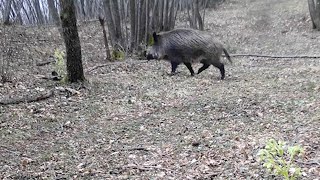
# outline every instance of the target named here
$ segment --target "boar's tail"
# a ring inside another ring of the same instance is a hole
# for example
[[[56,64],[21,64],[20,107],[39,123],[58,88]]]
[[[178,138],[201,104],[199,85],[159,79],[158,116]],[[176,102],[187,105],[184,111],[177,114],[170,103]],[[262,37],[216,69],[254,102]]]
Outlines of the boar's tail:
[[[225,54],[230,63],[232,63],[232,61],[229,54],[225,48],[223,48],[223,51]]]

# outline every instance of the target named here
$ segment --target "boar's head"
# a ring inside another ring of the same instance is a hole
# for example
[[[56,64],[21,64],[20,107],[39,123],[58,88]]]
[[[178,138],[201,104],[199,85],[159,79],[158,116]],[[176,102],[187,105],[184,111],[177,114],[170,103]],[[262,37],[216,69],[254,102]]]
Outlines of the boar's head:
[[[162,52],[160,35],[157,35],[155,31],[153,34],[154,44],[152,46],[148,47],[148,49],[146,51],[146,56],[147,60],[155,59],[159,60],[163,58],[163,54]]]

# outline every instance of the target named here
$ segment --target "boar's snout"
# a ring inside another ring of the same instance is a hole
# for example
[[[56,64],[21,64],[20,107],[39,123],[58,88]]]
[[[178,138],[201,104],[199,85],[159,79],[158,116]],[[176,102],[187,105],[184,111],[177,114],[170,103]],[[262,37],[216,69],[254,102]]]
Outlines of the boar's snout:
[[[149,60],[154,59],[152,54],[147,54],[146,56],[147,60]]]

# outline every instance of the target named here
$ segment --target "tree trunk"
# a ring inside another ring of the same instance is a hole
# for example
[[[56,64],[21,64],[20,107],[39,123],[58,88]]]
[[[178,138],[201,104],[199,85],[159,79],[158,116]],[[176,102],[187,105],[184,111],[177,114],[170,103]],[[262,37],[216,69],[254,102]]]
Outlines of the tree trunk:
[[[108,43],[107,34],[105,28],[105,20],[101,17],[99,17],[99,21],[102,27],[103,31],[104,40],[106,51],[106,59],[110,60],[111,58],[111,56]]]
[[[4,25],[9,25],[10,23],[10,16],[11,8],[12,0],[7,0],[5,5],[4,18]]]
[[[37,25],[44,24],[45,20],[44,22],[44,17],[40,7],[39,0],[34,0],[34,4],[37,18]]]
[[[16,13],[16,17],[15,17],[14,21],[19,22],[20,26],[21,25],[23,24],[22,15],[21,17],[21,12],[23,4],[23,1],[13,1],[13,5]]]
[[[116,44],[117,43],[115,48],[118,50],[121,47],[123,47],[122,36],[122,32],[121,21],[120,16],[119,5],[117,0],[114,0],[110,2],[111,4],[111,11],[113,19],[115,31]]]
[[[158,7],[158,0],[154,0],[156,1],[154,2],[151,14],[149,26],[149,31],[153,31],[151,33],[154,31],[158,30],[156,29],[158,24],[158,12],[159,8]]]
[[[199,5],[199,0],[194,0],[195,4],[193,5],[195,6],[194,9],[194,15],[196,20],[195,24],[198,24],[198,29],[203,30],[204,30],[203,22],[200,14]]]
[[[135,42],[136,32],[136,20],[135,22],[136,11],[135,4],[136,6],[135,0],[130,0],[129,4],[130,6],[130,28],[131,34],[131,38],[130,42],[131,40],[130,50],[132,51],[134,48],[136,44]]]
[[[315,29],[320,30],[320,0],[308,0],[308,3],[310,15],[312,23],[312,28]]]
[[[56,8],[54,0],[47,0],[49,12],[49,14],[52,18],[57,27],[59,27],[60,27],[60,26],[61,24],[57,8]],[[59,32],[60,30],[60,28],[59,28]]]
[[[172,0],[171,6],[170,9],[169,19],[168,26],[168,30],[170,30],[174,28],[175,21],[174,23],[175,16],[175,12],[174,9],[175,11],[175,7],[176,3],[175,5],[175,0]]]
[[[146,11],[145,5],[146,7],[146,0],[139,0],[141,1],[140,8],[140,21],[139,25],[140,23],[139,28],[139,42],[138,40],[139,45],[144,41],[145,27],[145,23],[146,17],[145,19],[146,14],[145,10]]]
[[[112,16],[111,5],[111,1],[109,0],[105,0],[103,1],[104,3],[105,15],[108,28],[108,30],[111,42],[111,46],[113,47],[116,43],[116,39],[114,23],[113,23],[114,21]]]
[[[82,62],[81,49],[79,37],[77,28],[75,10],[74,1],[72,0],[60,0],[61,12],[61,19],[63,31],[63,34],[66,47],[66,55],[67,59],[66,63],[67,67],[68,80],[69,82],[73,82],[84,81],[84,76]]]
[[[144,40],[147,45],[148,36],[148,32],[149,28],[147,27],[149,27],[148,22],[149,24],[149,1],[147,0],[145,2],[146,6],[145,7],[145,32],[144,37],[145,35]]]
[[[159,10],[160,8],[159,13],[159,21],[158,30],[162,31],[164,29],[163,25],[164,13],[164,0],[160,0],[159,5]]]

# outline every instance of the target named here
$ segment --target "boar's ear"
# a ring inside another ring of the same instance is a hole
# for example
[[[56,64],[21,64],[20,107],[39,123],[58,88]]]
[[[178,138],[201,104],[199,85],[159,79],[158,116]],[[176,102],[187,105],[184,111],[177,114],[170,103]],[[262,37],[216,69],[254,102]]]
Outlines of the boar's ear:
[[[158,36],[155,31],[154,33],[153,31],[153,34],[154,42],[158,42]]]

